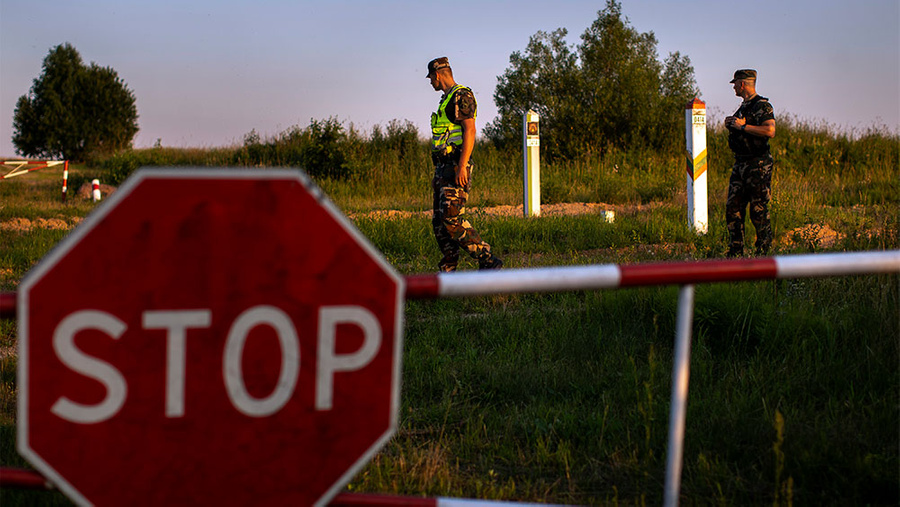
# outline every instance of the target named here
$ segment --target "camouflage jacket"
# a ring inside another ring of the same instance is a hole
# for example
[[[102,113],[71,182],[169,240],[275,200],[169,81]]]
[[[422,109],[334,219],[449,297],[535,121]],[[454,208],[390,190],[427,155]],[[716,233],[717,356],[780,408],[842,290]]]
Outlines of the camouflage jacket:
[[[739,128],[729,127],[728,143],[737,160],[744,160],[769,156],[770,151],[767,137],[761,137],[752,135],[743,131]],[[745,118],[747,125],[757,126],[761,125],[766,121],[774,118],[774,110],[767,98],[757,95],[743,103],[734,114],[735,118]]]

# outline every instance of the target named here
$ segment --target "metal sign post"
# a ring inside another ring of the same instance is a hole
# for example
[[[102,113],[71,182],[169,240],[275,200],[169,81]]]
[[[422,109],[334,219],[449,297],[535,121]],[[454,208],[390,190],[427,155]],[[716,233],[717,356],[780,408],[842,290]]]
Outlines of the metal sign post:
[[[539,152],[540,148],[539,129],[539,115],[535,112],[530,110],[524,115],[523,126],[523,142],[524,164],[523,184],[524,190],[523,203],[524,217],[540,216],[541,199],[540,194],[540,169]]]
[[[674,507],[678,505],[683,461],[683,449],[688,391],[692,329],[694,304],[694,284],[681,285],[679,294],[676,326],[675,355],[673,366],[668,439],[664,503],[665,507]]]

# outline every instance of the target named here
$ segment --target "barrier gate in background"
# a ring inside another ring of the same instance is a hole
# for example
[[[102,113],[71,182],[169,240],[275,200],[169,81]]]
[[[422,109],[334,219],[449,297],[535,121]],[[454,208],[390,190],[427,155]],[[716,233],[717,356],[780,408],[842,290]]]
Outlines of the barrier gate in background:
[[[0,167],[6,167],[5,172],[0,173],[0,180],[7,179],[26,174],[33,171],[63,165],[62,200],[66,203],[67,197],[68,160],[61,160],[57,161],[51,160],[28,160],[16,159],[14,160],[0,159]]]

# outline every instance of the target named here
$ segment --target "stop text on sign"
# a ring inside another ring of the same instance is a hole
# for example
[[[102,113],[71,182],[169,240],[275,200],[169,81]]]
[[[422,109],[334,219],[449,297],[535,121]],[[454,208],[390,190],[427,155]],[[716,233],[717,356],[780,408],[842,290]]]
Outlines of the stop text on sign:
[[[267,304],[249,308],[238,315],[232,323],[227,334],[222,362],[222,373],[228,397],[235,409],[248,416],[263,417],[276,413],[291,399],[298,381],[300,369],[300,341],[295,327],[289,315],[279,308]],[[90,424],[99,423],[114,418],[126,401],[128,389],[124,375],[113,365],[96,357],[86,354],[75,345],[75,337],[81,331],[97,329],[116,341],[127,331],[127,324],[110,313],[97,310],[79,310],[68,315],[56,326],[53,336],[53,348],[58,358],[72,371],[96,380],[106,388],[106,396],[97,404],[82,404],[61,395],[53,405],[51,411],[61,418],[75,423]],[[381,346],[382,330],[375,315],[363,306],[323,306],[318,309],[317,353],[315,383],[315,411],[327,411],[332,409],[334,376],[338,373],[360,370],[372,361]],[[187,310],[149,310],[142,313],[142,330],[164,330],[166,337],[166,356],[165,415],[169,418],[183,417],[185,412],[186,349],[190,331],[211,327],[213,315],[211,309],[191,309]],[[282,358],[277,384],[270,394],[262,398],[254,397],[246,388],[241,363],[249,332],[258,326],[267,326],[274,330],[277,336]],[[363,345],[351,353],[337,354],[337,325],[354,325],[363,331]]]

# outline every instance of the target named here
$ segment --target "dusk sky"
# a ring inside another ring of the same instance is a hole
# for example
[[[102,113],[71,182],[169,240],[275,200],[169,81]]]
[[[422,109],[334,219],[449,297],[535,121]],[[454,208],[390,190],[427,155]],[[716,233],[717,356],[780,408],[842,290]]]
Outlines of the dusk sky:
[[[0,0],[0,156],[13,157],[12,120],[17,98],[28,93],[50,48],[69,41],[86,62],[112,67],[136,95],[140,129],[134,147],[150,147],[160,140],[165,147],[217,147],[238,144],[252,128],[265,137],[297,125],[305,128],[311,120],[334,117],[367,133],[375,126],[396,119],[413,121],[423,138],[428,132],[428,120],[439,99],[424,77],[429,59],[448,55],[457,81],[473,88],[479,103],[478,131],[497,115],[492,94],[514,51],[523,51],[535,32],[567,28],[572,46],[605,6],[605,1],[421,1],[155,0]],[[675,50],[689,57],[712,122],[717,122],[740,105],[728,82],[737,67],[759,70],[758,93],[769,97],[778,115],[790,115],[804,121],[827,123],[852,132],[878,126],[897,133],[900,128],[900,0],[767,0],[741,3],[721,0],[623,0],[623,12],[639,32],[655,32],[660,60]]]

